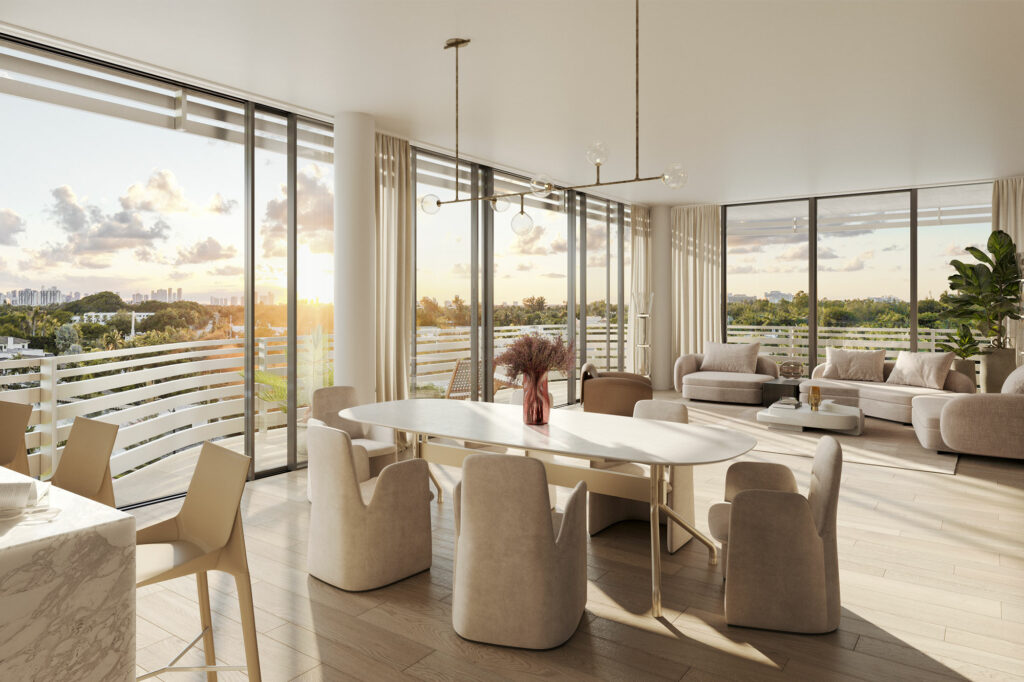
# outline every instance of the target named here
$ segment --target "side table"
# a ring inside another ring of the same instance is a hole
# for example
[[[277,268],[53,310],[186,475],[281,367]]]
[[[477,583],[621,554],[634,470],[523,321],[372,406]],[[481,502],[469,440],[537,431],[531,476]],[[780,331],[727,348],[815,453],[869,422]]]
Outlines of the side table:
[[[791,379],[778,378],[762,383],[762,406],[767,407],[785,397],[799,398],[799,385],[806,379]]]

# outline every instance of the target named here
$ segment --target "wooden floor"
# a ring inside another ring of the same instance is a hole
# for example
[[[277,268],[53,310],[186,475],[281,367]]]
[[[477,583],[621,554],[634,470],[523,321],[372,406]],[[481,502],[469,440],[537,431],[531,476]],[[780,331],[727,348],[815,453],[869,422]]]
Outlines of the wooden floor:
[[[825,636],[801,636],[727,627],[722,620],[722,574],[707,564],[707,550],[693,541],[663,562],[665,618],[651,619],[647,525],[634,522],[619,524],[591,539],[588,551],[589,598],[585,615],[573,639],[555,651],[535,652],[480,645],[460,639],[451,628],[453,525],[450,497],[434,505],[432,570],[380,590],[357,594],[341,592],[310,577],[304,572],[308,515],[304,470],[249,483],[244,500],[245,530],[253,579],[262,670],[265,680],[516,679],[525,678],[647,680],[841,680],[1024,679],[1024,462],[961,457],[956,476],[853,464],[845,465],[838,516],[843,615],[840,630]],[[138,590],[138,648],[139,670],[159,667],[199,631],[194,579],[188,578]],[[211,576],[218,658],[231,663],[244,662],[233,585],[222,575]],[[698,520],[721,495],[726,464],[698,467],[695,478]],[[811,459],[753,452],[748,459],[783,462],[794,469],[805,490]],[[137,511],[141,525],[175,512],[174,502]],[[450,489],[460,470],[438,468],[442,483]],[[168,680],[204,679],[201,675],[178,674]],[[228,673],[220,679],[242,679],[243,674]],[[184,661],[200,661],[195,652]]]

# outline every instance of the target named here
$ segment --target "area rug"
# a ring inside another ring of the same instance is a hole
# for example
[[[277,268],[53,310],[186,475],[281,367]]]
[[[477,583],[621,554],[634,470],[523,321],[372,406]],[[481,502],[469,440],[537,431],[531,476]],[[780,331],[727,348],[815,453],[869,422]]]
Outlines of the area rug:
[[[813,457],[818,441],[825,434],[833,435],[841,443],[845,462],[954,475],[959,457],[952,454],[940,454],[921,447],[911,426],[867,417],[862,435],[854,436],[819,430],[796,432],[775,431],[756,421],[756,413],[764,408],[757,406],[741,405],[684,400],[676,392],[657,392],[656,398],[684,402],[688,407],[690,423],[719,425],[749,434],[759,440],[755,450],[762,452]]]

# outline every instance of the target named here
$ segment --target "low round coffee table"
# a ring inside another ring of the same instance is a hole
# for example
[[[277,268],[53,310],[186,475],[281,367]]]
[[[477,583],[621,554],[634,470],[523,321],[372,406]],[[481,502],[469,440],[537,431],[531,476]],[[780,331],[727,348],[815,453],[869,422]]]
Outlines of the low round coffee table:
[[[772,406],[757,413],[756,418],[758,422],[767,424],[771,429],[800,432],[807,428],[824,429],[852,435],[862,435],[864,420],[862,409],[837,404],[830,400],[823,400],[818,411],[812,411],[807,403],[802,403],[796,410]]]

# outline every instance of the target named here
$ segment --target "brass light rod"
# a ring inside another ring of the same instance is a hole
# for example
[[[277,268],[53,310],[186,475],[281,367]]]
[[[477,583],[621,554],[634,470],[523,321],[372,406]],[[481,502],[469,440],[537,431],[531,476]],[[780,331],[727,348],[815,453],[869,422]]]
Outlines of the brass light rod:
[[[552,185],[550,191],[553,192],[570,191],[590,188],[650,181],[662,179],[662,176],[656,176],[644,177],[613,181],[597,182],[586,184],[565,187],[561,187]],[[437,205],[441,206],[449,204],[460,203],[477,200],[482,201],[491,201],[503,198],[523,197],[528,194],[531,194],[534,190],[530,189],[519,192],[513,192],[473,198],[474,197],[448,200],[438,200]]]

